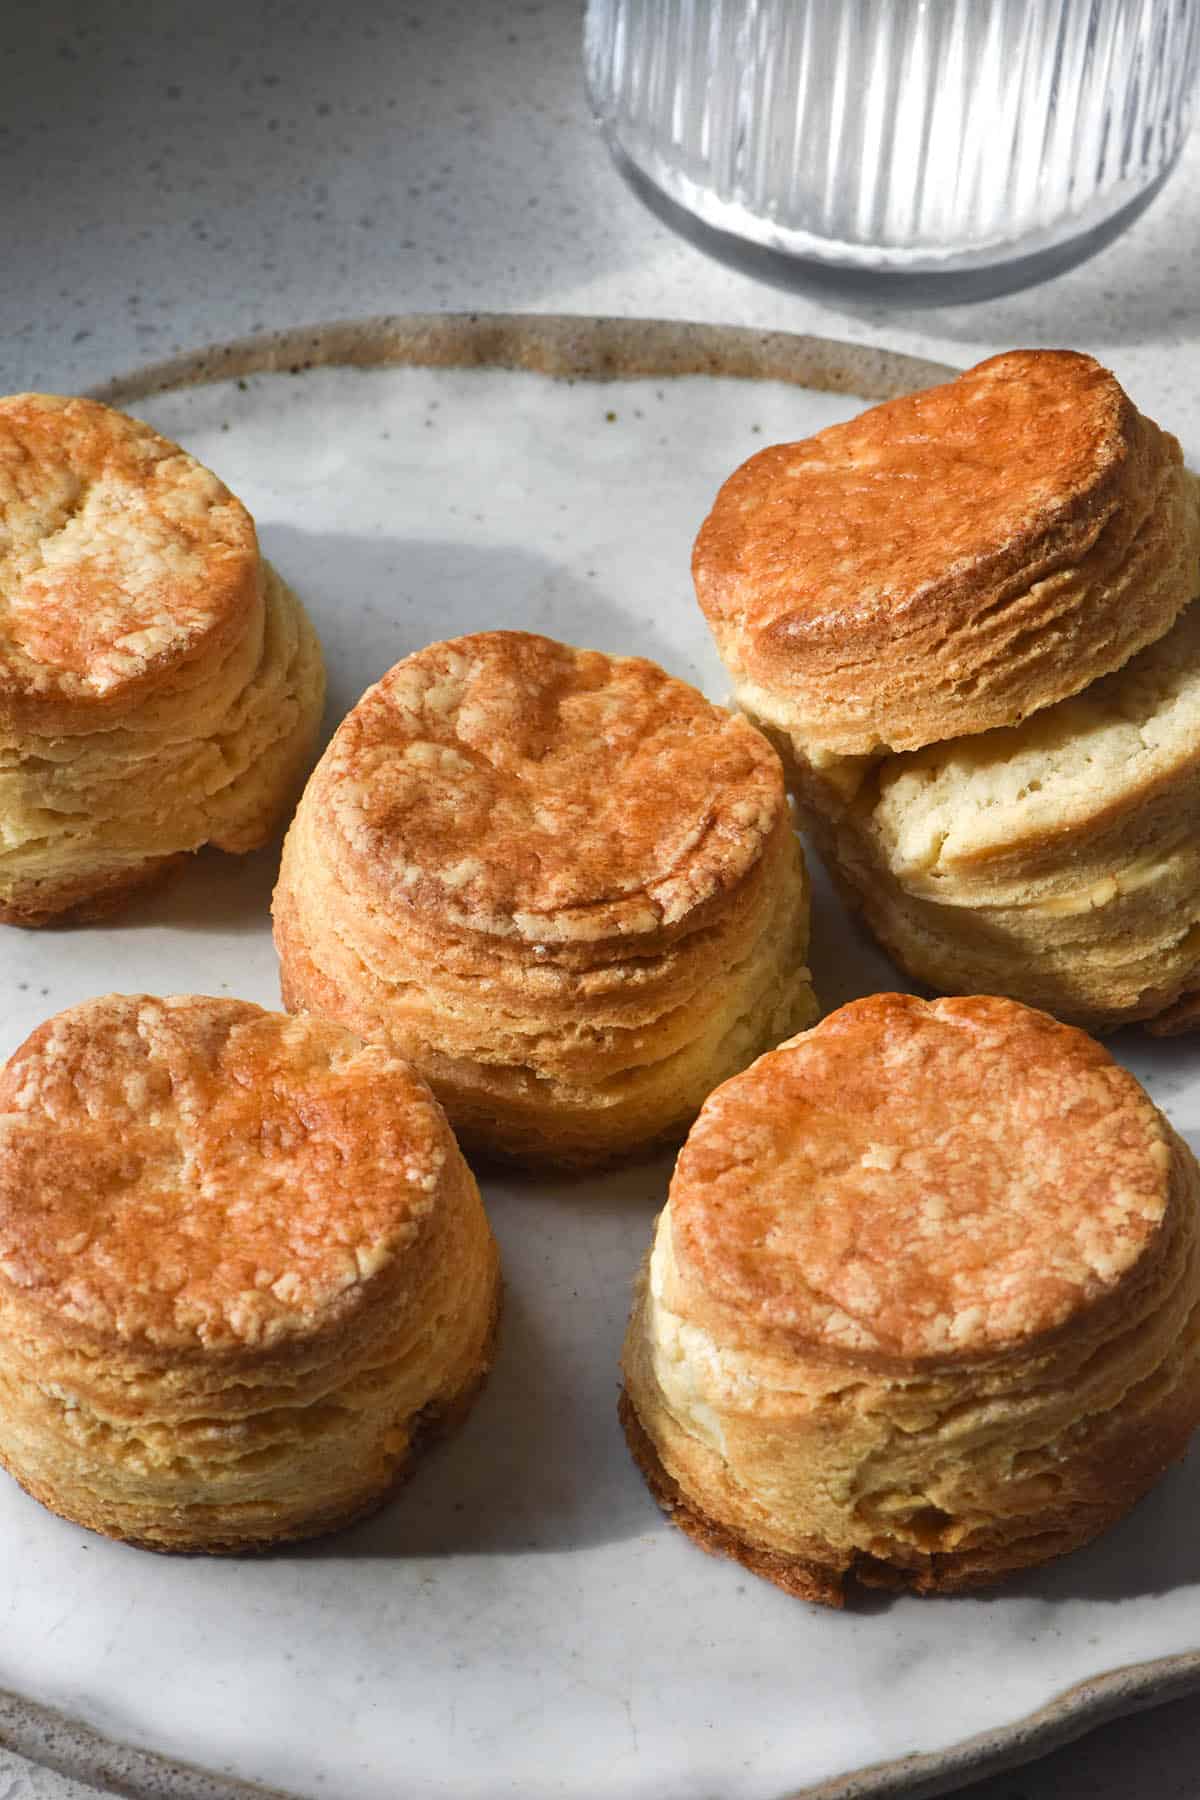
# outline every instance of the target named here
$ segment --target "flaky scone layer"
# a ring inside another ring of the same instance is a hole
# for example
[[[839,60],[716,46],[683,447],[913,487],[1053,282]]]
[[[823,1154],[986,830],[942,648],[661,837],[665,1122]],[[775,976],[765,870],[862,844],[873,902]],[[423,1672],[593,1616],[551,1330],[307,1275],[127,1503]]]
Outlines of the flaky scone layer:
[[[808,894],[799,849],[789,827],[782,828],[761,892],[742,929],[711,930],[678,940],[662,956],[580,970],[544,958],[532,972],[463,940],[422,945],[411,938],[379,942],[377,915],[366,946],[341,924],[354,910],[330,869],[290,861],[304,837],[299,818],[289,836],[274,910],[285,1005],[338,1018],[365,1036],[383,1041],[419,1066],[449,1113],[464,1144],[513,1160],[581,1167],[630,1154],[681,1134],[715,1085],[817,1015],[807,968]],[[302,879],[306,901],[303,912],[295,903]]]
[[[682,1130],[714,1084],[816,1013],[806,966],[809,897],[777,759],[763,739],[648,663],[602,656],[514,633],[494,633],[433,647],[399,666],[351,715],[310,782],[289,832],[273,909],[285,1004],[335,1018],[407,1056],[428,1078],[467,1143],[503,1157],[577,1165],[633,1153]]]
[[[0,920],[35,925],[62,913],[101,902],[110,891],[135,886],[165,863],[208,844],[239,854],[265,843],[301,779],[312,749],[324,699],[324,672],[320,647],[298,599],[269,565],[264,565],[262,597],[247,617],[245,634],[213,669],[188,669],[187,678],[161,688],[138,712],[105,729],[44,737],[0,731]]]
[[[771,446],[727,480],[697,538],[693,566],[698,596],[743,706],[791,733],[803,749],[848,756],[906,750],[1012,724],[1083,689],[1165,633],[1200,589],[1200,495],[1183,468],[1178,442],[1139,414],[1112,376],[1091,358],[1070,352],[1016,351],[988,360],[949,383],[886,403],[800,443]]]
[[[1195,603],[1168,633],[1114,674],[1016,726],[876,761],[803,754],[789,737],[773,730],[806,824],[844,891],[891,953],[916,978],[946,991],[1000,991],[1097,1030],[1155,1015],[1200,985],[1200,648],[1200,603]]]
[[[882,995],[842,1011],[718,1091],[687,1144],[638,1287],[624,1353],[627,1434],[655,1493],[691,1535],[804,1597],[840,1605],[849,1580],[933,1591],[977,1585],[1079,1546],[1122,1515],[1182,1451],[1200,1416],[1200,1169],[1132,1080],[1081,1035],[1002,1001],[924,1002]]]
[[[89,1528],[156,1548],[219,1551],[262,1547],[334,1528],[379,1504],[404,1471],[416,1436],[464,1408],[487,1368],[498,1303],[498,1257],[475,1184],[428,1089],[392,1056],[323,1021],[286,1019],[240,1002],[113,996],[59,1015],[37,1031],[0,1076],[0,1460],[38,1500]]]

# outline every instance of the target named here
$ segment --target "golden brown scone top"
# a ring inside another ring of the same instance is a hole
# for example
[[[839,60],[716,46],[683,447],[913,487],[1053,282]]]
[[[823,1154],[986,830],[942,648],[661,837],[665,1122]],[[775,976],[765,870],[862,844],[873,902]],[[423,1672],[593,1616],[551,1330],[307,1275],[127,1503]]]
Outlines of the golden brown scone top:
[[[338,867],[349,861],[372,900],[392,912],[411,907],[454,926],[538,943],[652,933],[670,927],[740,880],[755,863],[786,802],[779,758],[758,732],[643,658],[616,658],[515,631],[495,631],[430,645],[396,665],[352,710],[323,757],[306,797]]]
[[[1196,590],[1196,557],[1177,597],[1112,596],[1116,613],[1154,606],[1162,617],[1106,621],[1104,592],[1029,593],[1032,584],[1101,556],[1092,587],[1101,591],[1160,497],[1165,470],[1180,464],[1179,445],[1139,413],[1112,375],[1086,354],[1033,350],[995,356],[947,383],[889,401],[803,441],[766,447],[726,481],[696,539],[693,568],[698,597],[727,662],[738,676],[784,696],[794,688],[803,708],[802,730],[828,728],[828,747],[850,754],[905,747],[1006,723],[1078,689],[1166,630]],[[1083,601],[1099,617],[1094,630],[1076,616]],[[807,686],[826,682],[825,718],[817,719],[822,695]]]
[[[63,1011],[35,1030],[0,1074],[0,1281],[86,1337],[196,1352],[258,1346],[335,1325],[373,1277],[396,1272],[406,1252],[422,1241],[454,1140],[428,1089],[398,1059],[321,1020],[289,1018],[229,999],[111,995]]]
[[[203,466],[144,424],[91,400],[24,394],[0,399],[0,724],[45,721],[60,728],[78,715],[76,730],[125,710],[183,664],[236,640],[260,594],[260,563],[254,524],[242,504]]]
[[[788,1348],[853,1359],[914,1361],[994,1354],[1064,1326],[1078,1309],[1115,1291],[1159,1233],[1168,1203],[1172,1162],[1166,1125],[1138,1084],[1093,1039],[1044,1015],[999,998],[922,999],[887,993],[851,1003],[723,1085],[709,1098],[679,1158],[670,1198],[674,1255],[694,1316],[716,1307],[722,1329]]]

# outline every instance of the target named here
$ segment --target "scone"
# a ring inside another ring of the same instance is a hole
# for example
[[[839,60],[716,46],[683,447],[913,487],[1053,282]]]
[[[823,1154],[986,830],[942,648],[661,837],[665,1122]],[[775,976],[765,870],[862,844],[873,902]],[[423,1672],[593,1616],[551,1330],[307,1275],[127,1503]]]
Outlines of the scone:
[[[500,630],[432,645],[393,667],[345,719],[309,782],[287,837],[274,907],[285,1005],[330,1016],[410,1059],[429,1081],[465,1143],[495,1156],[579,1167],[640,1151],[684,1129],[711,1088],[816,1015],[807,969],[808,893],[777,756],[760,733],[647,661],[575,649],[535,635]]]
[[[687,1534],[803,1598],[840,1606],[851,1582],[932,1592],[979,1586],[1079,1547],[1121,1517],[1181,1453],[1200,1418],[1200,1168],[1137,1083],[1085,1034],[1005,999],[879,995],[853,1003],[760,1060],[711,1096],[684,1146],[638,1289],[624,1352],[623,1420],[632,1450],[657,1498]]]
[[[405,1474],[425,1432],[464,1413],[488,1365],[498,1303],[498,1256],[476,1187],[433,1095],[397,1058],[324,1021],[288,1018],[233,999],[109,995],[62,1012],[36,1030],[0,1074],[0,1461],[34,1498],[79,1525],[153,1549],[222,1552],[257,1549],[334,1530],[377,1507]]]
[[[1170,1028],[1177,998],[1196,986],[1200,959],[1200,616],[1199,605],[1188,608],[1174,628],[1117,672],[1017,725],[882,760],[856,790],[807,808],[814,839],[878,938],[911,974],[935,987],[959,990],[981,983],[1100,1030],[1150,1016],[1153,1029]],[[811,799],[816,789],[811,774],[797,784]]]
[[[802,816],[844,893],[908,974],[944,991],[1000,991],[1097,1030],[1156,1015],[1200,985],[1200,841],[1192,792],[1200,756],[1200,491],[1174,439],[1137,413],[1112,376],[1089,358],[1066,352],[1016,352],[992,359],[950,383],[879,407],[800,444],[777,446],[752,459],[727,482],[695,543],[695,587],[745,708],[781,749]]]
[[[0,921],[35,926],[64,914],[86,917],[105,910],[205,843],[240,854],[264,843],[288,807],[313,746],[324,695],[324,669],[317,640],[294,594],[262,559],[250,514],[213,474],[147,426],[93,401],[21,394],[0,400]]]

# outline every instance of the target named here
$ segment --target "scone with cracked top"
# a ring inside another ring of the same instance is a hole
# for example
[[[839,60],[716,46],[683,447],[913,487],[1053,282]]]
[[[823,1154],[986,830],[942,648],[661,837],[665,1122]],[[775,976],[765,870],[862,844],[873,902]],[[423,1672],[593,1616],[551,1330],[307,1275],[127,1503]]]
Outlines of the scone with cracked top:
[[[495,631],[432,645],[402,661],[366,694],[342,724],[308,784],[286,841],[274,911],[285,1004],[332,1017],[404,1054],[427,1077],[466,1144],[519,1161],[580,1166],[638,1152],[684,1129],[712,1087],[816,1015],[807,969],[808,892],[776,754],[759,733],[649,662],[576,649],[530,633]]]
[[[0,1462],[42,1504],[85,1527],[156,1550],[248,1551],[333,1530],[378,1507],[408,1470],[423,1434],[464,1414],[488,1366],[499,1300],[498,1256],[476,1187],[441,1110],[423,1082],[390,1053],[324,1021],[290,1018],[230,999],[112,995],[62,1011],[35,1031],[0,1073]]]
[[[29,925],[105,911],[204,843],[240,854],[266,841],[304,772],[323,705],[324,673],[319,646],[297,598],[261,557],[251,515],[214,475],[148,426],[97,402],[28,393],[0,400],[0,921]]]
[[[1200,482],[1185,469],[1177,441],[1139,414],[1112,375],[1087,356],[1028,350],[993,358],[949,383],[881,406],[802,443],[761,452],[726,482],[695,543],[697,594],[736,682],[739,701],[781,751],[803,819],[844,895],[908,974],[946,992],[1001,992],[1094,1030],[1164,1015],[1167,1029],[1200,981],[1200,849],[1192,794],[1200,756]]]
[[[704,1548],[733,1557],[798,1596],[840,1607],[854,1582],[932,1592],[979,1586],[1079,1547],[1122,1516],[1182,1452],[1200,1417],[1200,1168],[1136,1081],[1083,1033],[1005,999],[879,995],[853,1003],[761,1059],[710,1097],[684,1147],[638,1288],[624,1352],[623,1418],[632,1451],[661,1505]]]

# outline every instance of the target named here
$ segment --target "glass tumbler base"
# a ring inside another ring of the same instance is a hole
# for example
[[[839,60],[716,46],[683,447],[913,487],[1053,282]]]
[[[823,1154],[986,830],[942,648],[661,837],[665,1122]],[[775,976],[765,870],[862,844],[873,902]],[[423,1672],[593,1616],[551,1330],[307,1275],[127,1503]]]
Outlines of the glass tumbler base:
[[[632,159],[601,125],[614,164],[640,200],[674,231],[723,263],[776,286],[862,304],[881,300],[923,307],[977,302],[1012,293],[1051,279],[1094,256],[1121,235],[1151,203],[1171,175],[1177,156],[1139,193],[1107,217],[1062,240],[1025,252],[1015,245],[1012,254],[994,253],[985,261],[972,262],[968,254],[935,267],[851,264],[756,242],[707,221],[676,199]]]

